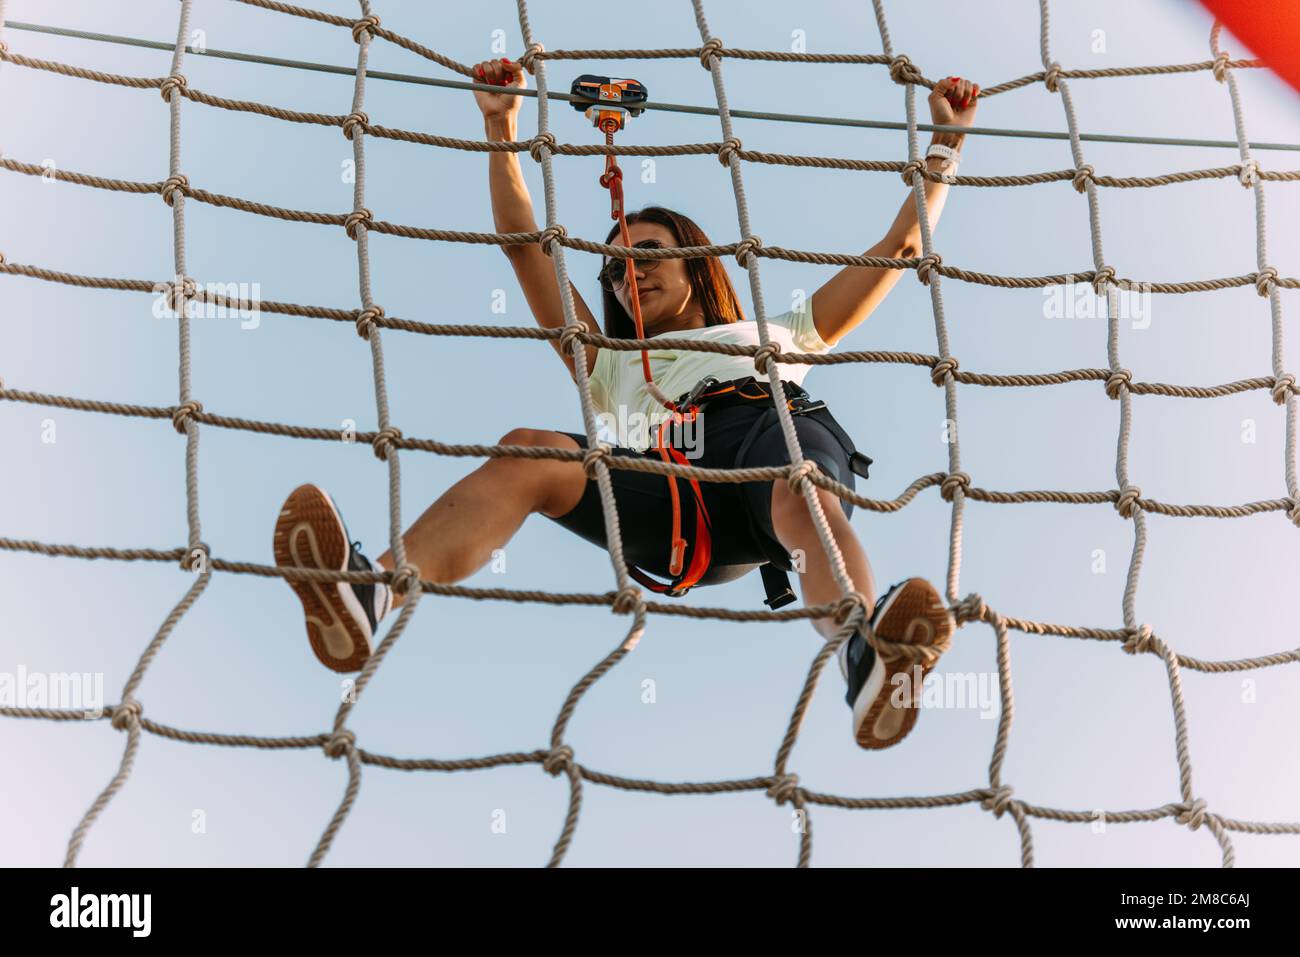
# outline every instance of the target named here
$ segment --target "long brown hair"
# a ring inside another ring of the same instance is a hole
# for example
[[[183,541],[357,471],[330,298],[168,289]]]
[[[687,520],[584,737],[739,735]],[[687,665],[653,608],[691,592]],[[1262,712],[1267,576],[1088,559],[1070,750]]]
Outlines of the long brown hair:
[[[707,326],[744,321],[744,314],[734,288],[721,262],[715,257],[684,259],[694,297],[703,309]],[[659,206],[648,206],[625,215],[629,224],[640,221],[656,223],[668,228],[680,246],[703,246],[712,244],[704,231],[690,218],[673,210]],[[612,338],[636,338],[635,323],[614,294],[602,287],[605,336]],[[606,244],[623,244],[615,239],[620,233],[620,226],[616,223],[605,240]]]

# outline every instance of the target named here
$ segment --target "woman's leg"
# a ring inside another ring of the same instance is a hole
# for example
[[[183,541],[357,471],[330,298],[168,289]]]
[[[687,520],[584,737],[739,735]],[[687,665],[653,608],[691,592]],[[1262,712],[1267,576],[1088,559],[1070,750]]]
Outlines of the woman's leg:
[[[440,583],[454,583],[472,575],[490,560],[495,549],[505,546],[533,511],[555,518],[573,509],[582,497],[588,480],[580,462],[523,458],[493,458],[446,490],[402,535],[408,562],[419,568],[422,579]],[[567,435],[547,430],[515,429],[501,438],[498,444],[576,449],[580,446]],[[377,559],[378,564],[391,571],[395,565],[391,549]],[[405,596],[393,594],[393,607],[400,606]]]
[[[844,594],[832,571],[829,558],[819,536],[807,503],[802,493],[793,492],[785,480],[772,482],[771,518],[778,540],[796,560],[795,569],[802,567],[800,578],[804,604],[811,605],[835,602]],[[834,539],[843,557],[846,569],[854,588],[864,596],[868,616],[876,600],[874,579],[868,558],[851,525],[839,498],[828,490],[817,487],[816,491]],[[814,627],[827,640],[832,639],[841,627],[831,616],[812,620]]]

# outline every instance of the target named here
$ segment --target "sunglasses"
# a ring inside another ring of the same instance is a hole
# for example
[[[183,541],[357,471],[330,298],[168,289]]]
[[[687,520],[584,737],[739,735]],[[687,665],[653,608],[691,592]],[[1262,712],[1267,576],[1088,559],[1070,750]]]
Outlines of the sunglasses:
[[[627,259],[612,259],[600,270],[599,277],[601,285],[606,291],[613,292],[622,287],[626,278]],[[668,248],[663,242],[655,239],[649,239],[634,244],[633,248],[652,249]],[[642,271],[648,274],[658,267],[661,260],[637,260]]]

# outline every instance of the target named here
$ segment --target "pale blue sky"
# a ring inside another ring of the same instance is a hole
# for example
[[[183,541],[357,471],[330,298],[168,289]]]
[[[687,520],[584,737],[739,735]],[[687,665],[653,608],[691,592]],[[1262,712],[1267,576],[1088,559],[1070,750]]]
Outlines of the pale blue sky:
[[[427,598],[352,716],[361,747],[398,756],[462,757],[543,747],[571,685],[622,639],[627,625],[606,610]],[[818,640],[807,622],[741,625],[656,616],[636,652],[586,694],[566,736],[584,765],[626,776],[691,781],[767,775]],[[1003,779],[1031,803],[1078,810],[1147,808],[1179,800],[1172,717],[1163,665],[1105,644],[1011,633],[1016,710]],[[345,768],[318,753],[192,747],[146,735],[131,779],[88,836],[83,865],[303,864],[343,793]],[[184,444],[168,424],[3,403],[0,535],[65,543],[170,548],[185,542]],[[340,683],[310,655],[297,602],[284,582],[219,574],[158,656],[138,694],[149,718],[183,728],[267,735],[311,734],[331,726]],[[1295,528],[1277,513],[1230,521],[1151,517],[1137,613],[1183,654],[1226,660],[1296,647]],[[568,786],[533,766],[453,775],[365,770],[360,797],[327,864],[542,865],[563,823]],[[110,702],[189,579],[171,565],[88,562],[0,552],[0,670],[103,672]],[[162,406],[176,401],[174,327],[151,315],[149,297],[0,277],[0,375],[9,387]],[[1003,506],[967,503],[961,589],[1018,618],[1118,628],[1133,527],[1105,506]],[[581,430],[577,393],[548,344],[384,333],[392,417],[406,435],[488,444],[516,426]],[[348,325],[265,315],[256,331],[219,321],[194,323],[194,393],[209,411],[303,425],[374,424],[369,350]],[[272,523],[285,493],[304,480],[325,484],[372,555],[384,550],[386,471],[367,449],[202,428],[202,535],[220,557],[270,563]],[[1112,489],[1119,408],[1095,382],[1041,389],[958,388],[963,466],[978,486],[995,489]],[[1283,412],[1261,391],[1213,401],[1136,397],[1130,473],[1146,495],[1166,502],[1232,504],[1283,496]],[[798,853],[789,813],[758,793],[669,798],[587,786],[570,865],[793,865]],[[1300,781],[1287,731],[1300,716],[1293,666],[1237,675],[1183,674],[1196,793],[1216,812],[1243,819],[1295,821]],[[0,150],[15,159],[125,179],[159,181],[167,175],[167,113],[158,95],[4,65],[0,70]],[[161,279],[171,275],[171,212],[158,198],[106,192],[0,174],[0,248],[9,260],[90,275]],[[941,794],[985,786],[997,722],[969,709],[928,712],[903,745],[875,754],[853,744],[841,680],[832,663],[810,709],[790,765],[808,788],[850,796]],[[1250,194],[1229,178],[1151,190],[1101,190],[1106,257],[1122,277],[1179,281],[1253,272],[1255,220]],[[351,189],[338,174],[351,149],[339,133],[185,102],[182,164],[193,186],[279,205],[332,212],[351,209]],[[82,726],[0,720],[0,862],[57,865],[73,827],[117,767],[125,739],[105,722]],[[259,282],[263,298],[352,308],[357,302],[355,248],[343,232],[187,203],[189,272],[204,281]],[[1012,276],[1090,269],[1086,200],[1061,183],[1020,189],[953,191],[935,242],[946,263]],[[918,476],[946,468],[942,396],[921,368],[855,364],[817,369],[806,380],[876,463],[862,494],[891,499]],[[1270,374],[1269,309],[1251,288],[1154,299],[1150,328],[1121,330],[1122,360],[1139,380],[1205,385]],[[858,254],[879,238],[906,194],[897,176],[744,165],[753,229],[769,245]],[[848,812],[814,806],[814,865],[1018,865],[1016,826],[969,805],[944,810]],[[506,258],[494,248],[371,237],[375,298],[391,314],[430,322],[531,323]],[[1044,318],[1042,294],[943,282],[952,353],[966,371],[1039,372],[1106,365],[1104,321]],[[894,44],[931,76],[962,74],[986,85],[1039,70],[1037,3],[893,3],[886,4]],[[1068,68],[1208,60],[1208,15],[1194,3],[1111,1],[1054,5],[1052,52]],[[368,205],[380,219],[423,226],[491,230],[484,156],[368,138]],[[1205,74],[1072,82],[1079,122],[1086,131],[1233,139],[1228,90]],[[732,107],[902,120],[903,94],[882,68],[727,61],[722,68]],[[810,52],[880,51],[870,3],[707,2],[710,27],[728,46],[784,50],[801,29]],[[1039,865],[1217,865],[1214,838],[1171,823],[1091,828],[1033,820]],[[215,47],[351,66],[357,51],[347,31],[219,0],[195,0],[193,22]],[[932,488],[896,515],[853,514],[881,586],[914,574],[944,581],[951,508]],[[536,518],[509,544],[504,575],[485,570],[466,584],[586,592],[614,585],[606,553]],[[522,53],[514,2],[431,4],[386,0],[375,5],[385,25],[468,63],[489,57],[495,30]],[[338,115],[350,108],[351,78],[187,57],[189,85],[219,95]],[[663,5],[627,29],[568,3],[532,2],[533,31],[548,48],[699,45],[690,3]],[[739,234],[728,175],[711,155],[660,160],[653,185],[627,177],[628,207],[659,203],[690,213],[718,243]],[[374,123],[481,139],[481,118],[465,92],[371,81],[365,107]],[[179,4],[9,1],[8,18],[173,41]],[[747,149],[901,160],[903,133],[735,120]],[[910,275],[842,348],[937,351],[928,292]],[[654,99],[715,106],[709,75],[693,60],[549,63],[551,89],[600,70],[641,78]],[[6,30],[13,52],[135,75],[165,75],[168,54]],[[603,239],[609,216],[599,158],[555,158],[559,217],[572,235]],[[1236,163],[1236,150],[1087,144],[1084,153],[1100,174],[1143,175]],[[1016,173],[1070,167],[1066,142],[971,137],[962,173]],[[1238,75],[1252,139],[1300,142],[1295,95],[1263,70]],[[978,118],[988,126],[1064,130],[1062,103],[1038,85],[987,101]],[[1300,183],[1268,183],[1271,260],[1282,276],[1300,275]],[[405,520],[479,462],[403,453]],[[627,143],[718,141],[718,118],[651,112],[631,124]],[[835,270],[763,259],[760,273],[769,313],[828,280]],[[962,628],[940,670],[995,675],[993,630]],[[1300,839],[1234,836],[1239,865],[1300,864]],[[686,597],[686,603],[761,609],[758,575]],[[377,41],[372,68],[455,78],[428,61]],[[597,142],[591,126],[564,103],[552,104],[551,125],[561,142]],[[569,273],[594,303],[598,258],[568,250]],[[1300,347],[1300,294],[1282,291],[1292,370]],[[524,172],[542,221],[542,172],[525,156]],[[1264,168],[1297,169],[1300,155],[1260,153]],[[311,0],[315,7],[356,16],[351,0]],[[535,102],[524,103],[520,135],[536,132]],[[726,261],[749,312],[749,283]],[[40,442],[44,419],[56,421],[57,443]],[[1255,420],[1258,441],[1242,443],[1242,420]],[[195,809],[206,812],[207,834],[190,832]],[[1256,681],[1256,703],[1243,705],[1243,678]],[[644,680],[656,681],[657,703],[641,703]],[[505,290],[507,314],[491,312],[494,290]]]

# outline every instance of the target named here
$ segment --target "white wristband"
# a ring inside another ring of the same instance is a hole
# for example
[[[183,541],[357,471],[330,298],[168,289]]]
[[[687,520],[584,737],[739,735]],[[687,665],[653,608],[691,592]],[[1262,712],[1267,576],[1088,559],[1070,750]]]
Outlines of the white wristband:
[[[945,160],[940,171],[943,181],[951,183],[956,174],[959,164],[960,154],[956,149],[942,144],[933,143],[927,148],[926,159],[937,156]]]
[[[958,163],[960,159],[960,153],[954,148],[938,143],[931,143],[928,148],[926,154],[927,159],[933,156],[940,156],[945,158],[954,164]]]

